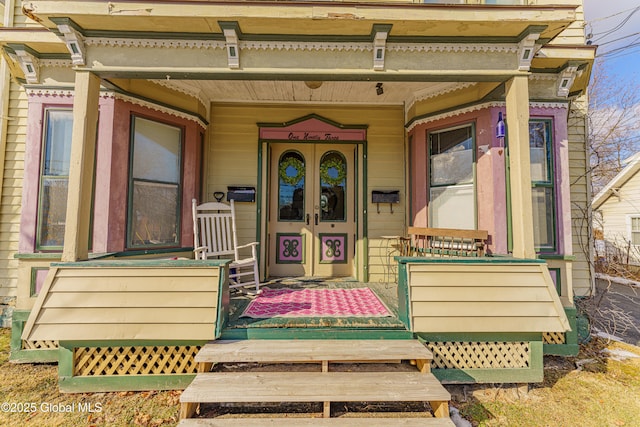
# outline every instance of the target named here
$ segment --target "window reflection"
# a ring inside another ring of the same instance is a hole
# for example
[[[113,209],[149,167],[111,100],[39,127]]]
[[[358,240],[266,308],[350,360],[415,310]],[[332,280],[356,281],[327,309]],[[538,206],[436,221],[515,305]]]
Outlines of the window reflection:
[[[320,180],[321,190],[320,199],[321,221],[342,221],[346,220],[346,208],[345,201],[347,168],[346,161],[343,155],[338,152],[333,151],[324,154],[320,163]]]
[[[302,221],[304,216],[304,200],[305,178],[305,162],[304,158],[299,152],[289,151],[282,155],[279,162],[278,209],[278,218],[282,221]]]

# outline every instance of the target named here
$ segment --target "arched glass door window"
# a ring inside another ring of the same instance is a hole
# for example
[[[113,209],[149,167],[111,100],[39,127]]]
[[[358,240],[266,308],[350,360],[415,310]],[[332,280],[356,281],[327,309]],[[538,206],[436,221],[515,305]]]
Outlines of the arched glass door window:
[[[322,221],[346,221],[346,206],[345,202],[346,190],[347,167],[346,160],[342,154],[336,151],[329,151],[322,156],[320,163],[320,208]]]
[[[306,170],[304,157],[299,153],[295,151],[287,151],[280,157],[278,174],[279,178],[278,193],[278,219],[281,221],[302,221],[304,217],[304,207],[305,173]]]

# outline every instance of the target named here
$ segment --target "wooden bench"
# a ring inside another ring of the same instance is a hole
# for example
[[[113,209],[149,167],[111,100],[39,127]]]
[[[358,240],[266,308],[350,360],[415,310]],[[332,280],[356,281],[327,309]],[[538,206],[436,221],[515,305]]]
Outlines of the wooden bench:
[[[485,255],[485,243],[488,237],[488,231],[484,230],[470,230],[437,228],[408,227],[408,234],[409,238],[406,243],[405,251],[407,256],[461,257],[481,257]]]

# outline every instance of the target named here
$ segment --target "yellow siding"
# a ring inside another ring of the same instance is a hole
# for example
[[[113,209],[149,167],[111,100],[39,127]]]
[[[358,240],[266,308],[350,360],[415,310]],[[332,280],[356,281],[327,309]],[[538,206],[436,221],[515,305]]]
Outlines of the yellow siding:
[[[20,86],[13,82],[10,86],[9,104],[8,121],[5,152],[4,177],[2,184],[2,197],[0,211],[0,296],[15,296],[17,292],[18,261],[13,256],[18,250],[20,220],[26,134],[27,99],[26,95]]]
[[[572,109],[569,113],[568,128],[570,181],[571,185],[573,254],[576,258],[573,264],[573,295],[578,296],[585,296],[591,293],[591,249],[589,208],[590,204],[590,181],[587,174],[588,166],[588,161],[586,149],[586,96],[582,96],[572,103]]]
[[[213,339],[217,317],[220,267],[214,266],[197,267],[176,265],[172,267],[52,267],[24,330],[23,339],[32,341],[41,340],[98,340],[121,339],[159,339],[168,340],[189,339],[200,340]]]
[[[404,234],[405,224],[405,205],[406,201],[404,161],[404,115],[402,107],[368,107],[364,106],[348,107],[335,107],[324,105],[259,105],[213,104],[211,110],[211,120],[205,180],[205,200],[213,200],[212,195],[214,191],[225,191],[229,185],[257,185],[258,155],[258,122],[283,123],[313,113],[342,124],[369,124],[367,132],[368,189],[367,200],[368,206],[369,268],[371,281],[384,280],[384,264],[379,255],[379,248],[386,244],[379,236]],[[256,204],[238,203],[237,208],[239,242],[249,242],[256,240]],[[376,210],[376,205],[370,203],[370,192],[374,190],[400,190],[401,203],[393,207],[394,214],[390,213],[389,204],[380,206],[380,215]]]
[[[408,278],[411,322],[413,331],[422,333],[463,332],[563,332],[570,329],[561,303],[557,295],[546,265],[538,263],[526,264],[515,263],[495,264],[457,262],[459,263],[424,263],[408,264]]]
[[[538,0],[534,2],[537,5],[556,5],[560,4],[565,5],[577,5],[576,14],[576,20],[565,30],[556,37],[550,44],[555,45],[575,45],[584,44],[585,39],[584,34],[584,15],[583,0],[564,0],[560,2],[556,0]]]

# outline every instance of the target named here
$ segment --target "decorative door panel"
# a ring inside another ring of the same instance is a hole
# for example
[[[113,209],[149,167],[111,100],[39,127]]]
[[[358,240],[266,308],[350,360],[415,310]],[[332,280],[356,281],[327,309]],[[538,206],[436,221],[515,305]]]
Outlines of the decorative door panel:
[[[334,277],[353,275],[353,263],[355,228],[355,188],[354,159],[356,146],[351,144],[323,144],[302,143],[298,144],[272,144],[270,155],[269,216],[268,268],[270,276],[311,276]]]

